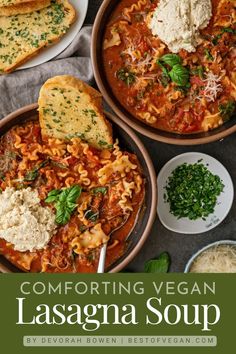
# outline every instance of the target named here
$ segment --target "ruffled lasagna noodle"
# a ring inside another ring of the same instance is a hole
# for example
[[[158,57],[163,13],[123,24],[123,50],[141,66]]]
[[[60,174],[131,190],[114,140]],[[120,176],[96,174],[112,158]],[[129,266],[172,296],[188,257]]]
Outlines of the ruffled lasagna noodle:
[[[106,29],[103,50],[103,60],[106,77],[115,96],[120,102],[134,117],[155,128],[180,133],[195,133],[216,128],[232,117],[235,111],[236,91],[236,76],[235,72],[236,64],[236,15],[235,0],[212,0],[213,15],[207,28],[201,31],[201,44],[196,48],[196,52],[192,53],[182,50],[178,54],[183,66],[189,70],[189,87],[180,87],[165,76],[162,67],[156,63],[165,55],[170,53],[167,47],[157,36],[153,36],[148,26],[152,15],[158,4],[159,0],[121,0],[112,15]]]
[[[112,148],[100,150],[91,147],[79,138],[73,138],[67,141],[51,138],[42,141],[39,123],[35,121],[30,121],[21,126],[17,126],[8,131],[0,140],[0,187],[3,192],[8,186],[16,189],[30,187],[37,190],[42,206],[48,206],[55,210],[53,204],[46,205],[45,201],[50,191],[78,185],[82,186],[82,192],[78,200],[76,209],[68,223],[64,226],[59,226],[56,232],[52,237],[45,249],[29,252],[20,252],[15,250],[13,245],[0,238],[0,252],[14,264],[26,271],[37,272],[96,272],[99,253],[101,245],[108,242],[107,267],[122,255],[125,250],[126,239],[133,227],[144,197],[144,182],[139,164],[136,155],[120,150],[118,139]],[[27,178],[29,172],[33,174],[32,181]],[[111,241],[110,234],[114,231]],[[35,177],[33,171],[37,171]]]

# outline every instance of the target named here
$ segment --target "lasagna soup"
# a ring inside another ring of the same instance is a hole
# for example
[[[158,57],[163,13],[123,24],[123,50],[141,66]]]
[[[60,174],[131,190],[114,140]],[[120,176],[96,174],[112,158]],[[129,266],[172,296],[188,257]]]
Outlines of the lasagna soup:
[[[126,240],[133,227],[144,197],[144,181],[137,158],[134,154],[120,150],[117,139],[113,145],[101,150],[96,149],[77,137],[66,140],[51,137],[42,140],[41,129],[37,120],[26,121],[22,126],[15,126],[2,136],[0,142],[0,176],[1,200],[10,201],[0,209],[6,209],[5,219],[0,226],[0,253],[15,265],[25,271],[36,272],[96,272],[100,250],[102,244],[108,242],[106,264],[107,268],[125,252]],[[12,206],[17,209],[17,213],[13,213],[14,217],[9,217],[9,210]],[[23,225],[29,229],[22,235]],[[22,220],[20,227],[16,216]],[[41,221],[41,230],[37,225]],[[8,241],[15,240],[15,245]],[[46,212],[41,212],[44,207]],[[37,215],[41,215],[37,220]]]
[[[185,34],[181,37],[183,46],[178,50],[177,41],[169,46],[173,51],[169,49],[166,41],[172,36],[178,38],[178,25],[185,21],[173,7],[169,6],[169,17],[166,5],[169,1],[159,0],[121,0],[113,12],[107,25],[103,42],[103,61],[106,77],[113,94],[124,108],[136,118],[151,126],[162,130],[185,134],[206,131],[218,127],[231,118],[235,112],[236,90],[236,9],[234,0],[215,0],[198,2],[193,0],[183,1],[190,9],[189,17],[194,18],[196,23],[200,23],[194,34],[192,42],[197,45],[192,49],[192,44],[183,41]],[[175,0],[175,6],[182,6],[182,1]],[[158,37],[157,33],[163,34],[164,42]],[[198,7],[193,15],[193,4]],[[177,25],[176,17],[179,21]]]

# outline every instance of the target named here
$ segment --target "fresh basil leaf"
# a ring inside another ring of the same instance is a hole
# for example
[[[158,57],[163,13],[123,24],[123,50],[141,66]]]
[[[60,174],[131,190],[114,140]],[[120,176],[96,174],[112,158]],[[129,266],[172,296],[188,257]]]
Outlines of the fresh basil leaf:
[[[104,196],[107,192],[107,187],[96,187],[98,188],[93,188],[92,191],[93,195],[94,194],[102,193]]]
[[[62,192],[59,190],[53,190],[49,192],[47,198],[45,200],[46,203],[50,203],[54,202],[58,200],[59,194]]]
[[[77,204],[75,203],[73,203],[69,201],[67,201],[67,209],[71,211],[71,212],[74,211],[77,206]]]
[[[38,171],[39,170],[44,167],[49,163],[49,160],[48,159],[40,163],[37,167]]]
[[[56,196],[48,196],[45,200],[46,203],[52,203],[57,201],[58,199],[58,197]]]
[[[33,171],[29,171],[25,174],[24,181],[31,182],[35,180],[39,175],[39,174],[38,170],[31,170]]]
[[[180,56],[176,54],[167,54],[163,56],[158,60],[170,66],[171,67],[175,66],[173,65],[181,64],[182,62],[182,60]]]
[[[61,207],[60,203],[56,203],[55,207],[56,209],[56,218],[55,220],[57,224],[63,224],[63,219],[65,214],[64,212],[64,208]]]
[[[224,33],[229,33],[236,34],[236,30],[230,27],[225,27],[221,30],[223,34]]]
[[[57,224],[64,225],[68,223],[70,219],[71,215],[71,212],[67,209],[65,205],[57,205],[56,208],[57,212],[56,216],[56,220],[55,220]]]
[[[61,190],[54,189],[56,190],[53,190],[48,193],[48,197],[54,196],[58,196],[61,192]]]
[[[75,185],[68,189],[68,201],[72,202],[72,203],[76,201],[76,200],[81,194],[82,190],[81,186],[77,185]]]
[[[157,63],[161,68],[163,72],[163,75],[165,75],[165,77],[169,77],[169,73],[167,69],[162,63],[160,60],[157,60]]]
[[[163,87],[167,87],[170,81],[171,81],[168,73],[168,75],[167,75],[163,72],[161,76],[159,77],[159,81]]]
[[[189,79],[190,75],[189,70],[185,67],[179,64],[176,64],[169,73],[170,76],[173,82],[180,86],[189,86]]]
[[[165,252],[155,259],[152,259],[146,262],[145,265],[144,269],[146,273],[167,273],[169,269],[170,263],[170,257],[168,253],[166,252]]]
[[[182,65],[182,61],[181,57],[175,54],[168,54],[161,57],[158,61],[157,59],[157,63],[161,68],[163,72],[161,78],[161,82],[163,86],[167,86],[170,79],[179,86],[188,88],[190,87],[189,76],[190,78],[190,73],[188,69]],[[163,65],[165,64],[169,65],[172,69],[170,71]]]
[[[51,159],[51,163],[52,165],[61,169],[68,169],[68,166],[62,163],[52,160]]]
[[[56,214],[56,223],[63,225],[65,225],[70,219],[73,212],[76,208],[77,206],[76,202],[79,197],[80,197],[82,190],[81,186],[77,185],[61,190],[53,190],[50,192],[45,200],[45,202],[49,203],[51,202],[55,202]]]
[[[64,191],[63,189],[59,196],[59,202],[63,203],[66,202],[68,195],[69,192],[68,189],[64,189]]]
[[[27,172],[25,175],[24,180],[24,181],[31,182],[35,180],[39,175],[39,170],[47,165],[49,161],[47,160],[46,160],[42,162],[32,170]]]

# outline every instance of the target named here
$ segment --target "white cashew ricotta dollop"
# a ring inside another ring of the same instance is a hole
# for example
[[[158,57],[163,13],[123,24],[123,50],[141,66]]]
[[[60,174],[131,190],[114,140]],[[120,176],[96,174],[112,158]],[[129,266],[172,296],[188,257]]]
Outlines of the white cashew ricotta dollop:
[[[55,220],[55,216],[52,210],[47,207],[42,207],[39,200],[38,192],[29,188],[20,190],[16,190],[8,187],[7,189],[0,194],[0,238],[4,239],[8,242],[14,245],[14,249],[21,252],[28,251],[32,251],[45,248],[55,231],[56,227]]]
[[[161,0],[153,13],[151,19],[148,20],[148,25],[154,35],[159,37],[168,47],[170,51],[176,53],[183,49],[189,52],[194,52],[196,47],[200,42],[200,35],[199,30],[207,27],[212,16],[212,5],[211,0]]]

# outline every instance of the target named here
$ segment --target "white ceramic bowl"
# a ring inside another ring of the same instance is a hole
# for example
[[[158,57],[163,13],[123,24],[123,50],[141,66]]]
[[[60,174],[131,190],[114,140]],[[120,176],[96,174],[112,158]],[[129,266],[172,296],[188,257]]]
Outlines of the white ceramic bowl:
[[[222,241],[217,241],[206,246],[201,249],[191,257],[186,265],[184,272],[185,273],[189,273],[190,270],[194,262],[200,255],[201,254],[207,250],[213,247],[215,247],[221,245],[232,245],[236,246],[236,241],[232,240],[220,240]]]
[[[198,234],[206,232],[218,226],[225,218],[231,209],[234,197],[234,189],[231,177],[225,167],[216,159],[208,155],[201,153],[194,152],[192,153],[187,153],[179,155],[172,159],[164,166],[160,172],[157,180],[158,182],[158,207],[157,212],[160,220],[165,227],[171,231],[183,234]],[[192,164],[198,162],[199,160],[215,175],[219,176],[225,186],[223,191],[218,198],[214,213],[209,215],[205,220],[200,219],[194,220],[190,220],[186,218],[177,219],[174,215],[170,213],[170,208],[169,203],[164,201],[164,195],[166,192],[165,187],[170,176],[176,168],[184,163]]]

